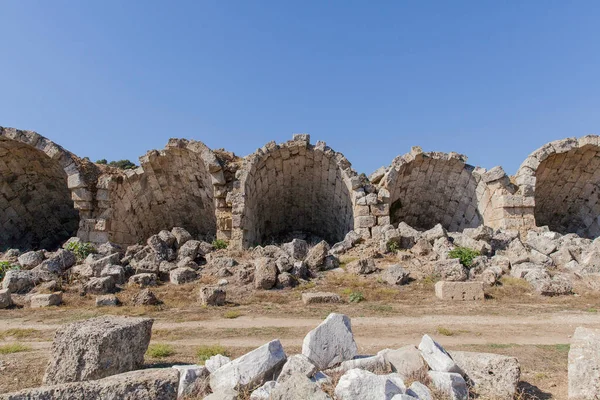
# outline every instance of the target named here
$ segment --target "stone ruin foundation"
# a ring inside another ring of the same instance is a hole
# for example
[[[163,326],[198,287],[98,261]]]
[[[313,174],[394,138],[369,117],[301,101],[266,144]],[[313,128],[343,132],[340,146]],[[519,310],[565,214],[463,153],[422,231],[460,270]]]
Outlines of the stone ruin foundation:
[[[309,135],[301,134],[284,143],[270,142],[252,154],[242,158],[223,150],[214,151],[198,141],[171,138],[164,150],[154,150],[141,157],[139,168],[125,171],[83,160],[35,132],[0,127],[0,251],[7,248],[34,249],[55,247],[75,233],[84,241],[129,245],[141,242],[157,231],[179,226],[204,239],[218,238],[228,241],[231,247],[240,249],[269,243],[299,232],[334,243],[340,241],[352,229],[364,238],[378,238],[384,226],[403,222],[420,229],[429,229],[438,223],[451,232],[484,225],[497,229],[515,229],[524,232],[531,227],[548,225],[554,231],[594,238],[600,235],[600,202],[598,193],[600,180],[600,137],[592,135],[549,142],[532,153],[523,163],[514,177],[508,177],[500,166],[488,170],[468,165],[466,156],[455,153],[424,152],[417,146],[368,178],[353,170],[349,161],[322,142],[311,144]]]

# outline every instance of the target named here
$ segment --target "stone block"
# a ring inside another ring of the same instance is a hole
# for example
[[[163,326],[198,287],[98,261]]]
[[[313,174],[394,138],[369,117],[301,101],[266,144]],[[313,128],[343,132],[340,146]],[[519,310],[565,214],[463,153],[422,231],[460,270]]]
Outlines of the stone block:
[[[438,298],[442,300],[471,301],[476,301],[484,300],[483,282],[458,282],[440,281],[435,284],[435,293]]]

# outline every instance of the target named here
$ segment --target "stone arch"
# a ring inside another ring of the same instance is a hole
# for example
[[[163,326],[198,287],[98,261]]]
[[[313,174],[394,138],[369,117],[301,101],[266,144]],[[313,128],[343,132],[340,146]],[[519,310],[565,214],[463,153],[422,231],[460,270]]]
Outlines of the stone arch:
[[[418,229],[427,230],[440,223],[449,231],[461,231],[466,228],[476,227],[483,224],[492,226],[498,225],[494,220],[493,209],[498,206],[494,203],[495,186],[503,188],[508,180],[503,170],[497,167],[489,171],[466,164],[466,156],[455,153],[423,152],[420,147],[413,147],[410,153],[397,157],[385,174],[380,185],[389,192],[389,208],[390,222],[394,225],[404,222]]]
[[[600,236],[600,137],[595,135],[589,135],[579,138],[569,138],[548,143],[532,153],[528,157],[521,165],[516,176],[516,182],[522,195],[533,198],[535,203],[534,212],[536,225],[541,226],[547,225],[554,231],[562,233],[576,233],[581,236],[592,238]]]
[[[34,132],[0,127],[0,248],[18,248],[23,250],[45,248],[50,249],[57,246],[70,237],[76,234],[79,223],[79,214],[77,210],[81,210],[82,217],[86,217],[92,208],[92,195],[86,182],[85,162],[44,137]]]
[[[281,238],[285,234],[298,231],[315,235],[331,243],[343,240],[346,233],[354,228],[353,193],[360,185],[360,180],[348,161],[342,154],[334,151],[323,142],[311,146],[309,135],[294,135],[294,139],[279,145],[272,141],[253,154],[245,158],[243,167],[238,171],[238,179],[232,201],[233,238],[237,246],[245,247],[267,243],[271,240]]]
[[[215,190],[225,184],[221,166],[212,151],[201,142],[178,139],[171,139],[163,151],[152,150],[140,159],[140,167],[133,170],[121,171],[113,169],[99,177],[97,197],[100,213],[96,229],[104,232],[104,239],[122,245],[128,245],[143,242],[150,236],[164,229],[169,230],[176,226],[183,227],[195,236],[210,240],[216,236],[217,230],[215,199]]]

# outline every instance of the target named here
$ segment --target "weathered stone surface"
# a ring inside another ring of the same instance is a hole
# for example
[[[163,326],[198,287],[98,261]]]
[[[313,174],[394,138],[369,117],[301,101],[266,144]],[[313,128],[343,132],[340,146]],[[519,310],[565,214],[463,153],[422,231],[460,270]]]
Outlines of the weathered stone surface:
[[[421,355],[420,351],[413,345],[407,345],[396,350],[386,349],[378,353],[382,355],[387,363],[391,366],[392,371],[397,373],[406,380],[412,377],[419,376],[428,370],[428,366],[427,364]]]
[[[343,361],[350,360],[356,356],[357,352],[357,347],[352,332],[350,318],[344,315],[332,313],[316,328],[308,333],[303,342],[302,350],[302,354],[309,358],[320,370],[329,368]]]
[[[279,273],[277,276],[276,284],[276,288],[280,289],[289,288],[297,286],[298,282],[297,278],[291,274],[287,272],[282,272],[284,273]]]
[[[321,400],[331,400],[331,397],[326,394],[317,383],[313,382],[302,373],[293,374],[282,382],[278,382],[271,391],[269,400],[304,400],[308,399]]]
[[[186,267],[178,268],[171,270],[169,275],[170,277],[170,282],[173,284],[179,285],[191,282],[198,279],[198,274],[193,269]]]
[[[192,260],[195,260],[198,256],[202,256],[200,249],[201,242],[197,240],[188,240],[179,248],[178,253],[178,258],[181,259],[188,257]]]
[[[215,371],[224,365],[230,362],[231,360],[230,358],[219,354],[214,356],[213,356],[206,360],[204,365],[208,370],[211,373]]]
[[[568,393],[569,399],[578,400],[586,400],[600,398],[600,329],[593,329],[582,327],[577,327],[571,340],[571,344],[568,356]]]
[[[377,268],[373,259],[371,258],[361,258],[361,259],[353,261],[347,264],[346,269],[349,272],[363,275],[370,274],[377,271]]]
[[[46,274],[60,276],[67,270],[72,267],[76,263],[76,259],[75,255],[71,252],[67,250],[63,249],[59,249],[36,267],[35,266],[35,270],[41,273]]]
[[[100,274],[101,277],[112,277],[117,284],[121,284],[125,283],[125,272],[122,266],[118,265],[110,264],[103,268]]]
[[[449,353],[454,361],[465,374],[465,378],[470,385],[477,394],[482,397],[488,397],[496,399],[514,399],[517,392],[517,388],[520,378],[520,366],[517,358],[494,354],[456,351],[453,351]]]
[[[39,280],[35,276],[33,272],[29,271],[14,270],[10,270],[5,273],[4,279],[2,281],[2,288],[7,289],[12,293],[25,293],[31,290]]]
[[[7,289],[3,289],[1,290],[0,291],[0,309],[8,308],[9,307],[13,305],[13,304],[10,291]]]
[[[44,253],[41,251],[31,251],[18,256],[18,262],[22,269],[29,270],[34,268],[44,261]]]
[[[474,240],[479,241],[481,240],[486,242],[490,242],[492,238],[494,233],[493,229],[485,225],[481,225],[475,228],[467,228],[463,230],[462,234]]]
[[[300,374],[310,379],[318,370],[316,366],[305,356],[302,354],[297,354],[288,358],[281,371],[277,379],[277,382],[280,383],[288,379],[295,374]]]
[[[196,395],[197,391],[202,384],[198,380],[207,380],[210,373],[206,367],[197,365],[176,365],[171,367],[179,372],[179,381],[177,393],[177,398],[191,397]]]
[[[272,399],[271,394],[272,390],[274,389],[277,384],[276,381],[269,381],[264,384],[258,388],[254,390],[250,396],[250,400],[270,400]]]
[[[101,295],[96,297],[95,303],[97,307],[110,306],[116,306],[120,305],[120,302],[116,295],[111,294],[107,294],[109,295]]]
[[[402,285],[408,283],[409,277],[409,272],[401,266],[397,264],[395,264],[385,269],[382,275],[383,280],[387,283],[391,285]]]
[[[335,395],[338,400],[379,400],[384,399],[389,400],[395,395],[405,393],[405,386],[403,380],[397,374],[381,375],[376,375],[368,371],[364,371],[359,369],[353,369],[346,372],[340,379],[335,389]]]
[[[142,273],[131,276],[129,279],[129,285],[137,286],[143,288],[150,286],[156,286],[158,278],[156,274],[152,273]]]
[[[126,399],[131,400],[148,400],[152,399],[169,400],[176,400],[179,376],[178,370],[166,368],[160,369],[147,369],[119,374],[96,380],[44,386],[38,388],[26,389],[18,392],[0,395],[1,400],[48,400],[52,399],[71,400],[91,399],[114,400]]]
[[[155,296],[153,292],[148,289],[144,289],[133,296],[132,300],[132,304],[136,306],[157,305],[163,303]]]
[[[283,244],[281,247],[285,251],[293,258],[297,260],[303,260],[307,256],[308,250],[308,244],[306,241],[299,239],[293,239],[292,242]]]
[[[176,253],[171,249],[169,245],[162,240],[159,235],[152,235],[147,239],[147,244],[154,252],[157,257],[158,261],[170,261],[175,259]]]
[[[457,373],[453,373],[433,371],[429,371],[428,375],[434,387],[446,395],[450,397],[451,400],[468,400],[468,389],[465,381],[461,375]]]
[[[147,349],[150,339],[153,320],[145,318],[110,317],[106,316],[70,324],[59,329],[56,333],[52,347],[51,357],[43,379],[44,384],[54,384],[98,379],[140,368],[143,364],[144,355]]]
[[[434,243],[437,239],[442,238],[447,236],[447,233],[445,228],[440,224],[436,224],[434,227],[422,233],[422,237],[423,237],[431,243]]]
[[[115,286],[115,279],[111,276],[106,276],[108,277],[92,278],[87,282],[86,282],[84,286],[84,292],[91,294],[97,294],[97,295],[110,293],[114,291],[116,287]]]
[[[311,304],[328,303],[338,303],[342,302],[341,297],[335,293],[319,292],[311,292],[309,293],[302,293],[302,301],[307,305]]]
[[[442,346],[431,338],[429,335],[424,335],[418,347],[422,356],[429,366],[433,371],[446,372],[462,373],[460,367],[454,362],[450,356]]]
[[[445,281],[466,281],[468,278],[468,274],[466,268],[462,265],[458,259],[450,259],[446,260],[439,260],[434,263],[434,274],[440,278]]]
[[[225,305],[226,301],[226,291],[223,287],[217,286],[206,286],[200,288],[199,295],[199,299],[202,305],[209,306],[221,306]]]
[[[435,284],[435,293],[438,298],[442,300],[472,301],[484,300],[485,297],[482,282],[456,282],[440,281]]]
[[[274,340],[224,365],[212,373],[210,379],[210,385],[214,392],[227,389],[242,389],[255,387],[275,378],[283,366],[286,360],[286,356],[279,340]]]
[[[31,296],[30,301],[30,308],[39,308],[53,306],[59,306],[62,302],[62,293],[56,292],[57,293],[45,294],[38,294]]]
[[[192,240],[192,236],[188,231],[183,228],[179,227],[176,227],[172,228],[171,233],[175,238],[175,244],[176,248],[181,248],[187,241]]]
[[[168,247],[173,247],[176,243],[176,237],[170,231],[166,230],[161,230],[158,234],[159,239],[165,243]]]
[[[320,268],[325,262],[325,260],[329,252],[330,248],[329,244],[325,241],[321,241],[309,250],[305,260],[308,268],[315,270]]]
[[[276,284],[277,274],[277,267],[274,259],[264,257],[256,260],[255,259],[254,285],[256,289],[262,289],[267,290],[272,288]]]
[[[414,381],[407,390],[407,394],[416,398],[420,400],[434,400],[432,396],[431,392],[429,388],[423,384],[417,381]]]
[[[379,373],[383,372],[387,370],[387,364],[386,360],[382,354],[379,354],[374,356],[358,356],[351,360],[343,361],[339,366],[328,371],[334,371],[338,373],[344,373],[352,369],[359,369],[364,370],[375,373]]]

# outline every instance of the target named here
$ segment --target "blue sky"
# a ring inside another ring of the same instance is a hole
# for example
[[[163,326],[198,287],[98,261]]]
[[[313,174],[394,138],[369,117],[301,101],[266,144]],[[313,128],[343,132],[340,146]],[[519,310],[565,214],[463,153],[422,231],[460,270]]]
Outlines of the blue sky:
[[[468,155],[470,163],[488,168],[499,164],[512,174],[531,151],[554,139],[600,132],[600,2],[596,1],[313,1],[141,1],[0,0],[2,31],[0,39],[0,125],[35,130],[83,157],[136,160],[149,149],[164,147],[170,137],[199,139],[212,148],[224,148],[245,156],[270,140],[285,141],[294,133],[305,132],[347,155],[357,171],[369,173],[419,144],[427,151],[455,151]]]

